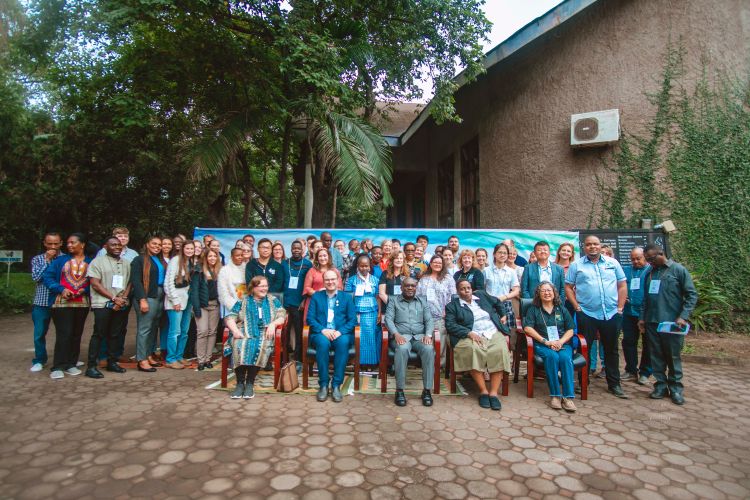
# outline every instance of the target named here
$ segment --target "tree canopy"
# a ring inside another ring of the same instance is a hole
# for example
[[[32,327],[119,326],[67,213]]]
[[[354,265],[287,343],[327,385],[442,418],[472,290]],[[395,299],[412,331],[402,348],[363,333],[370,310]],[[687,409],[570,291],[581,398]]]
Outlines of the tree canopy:
[[[375,126],[376,102],[394,103],[424,98],[420,82],[432,81],[434,94],[432,112],[437,121],[457,120],[452,100],[452,77],[463,67],[470,78],[480,73],[481,41],[490,26],[481,9],[483,0],[294,0],[216,1],[208,0],[32,0],[25,4],[12,0],[2,11],[0,38],[0,190],[4,212],[16,214],[1,222],[5,240],[11,238],[34,244],[45,229],[83,230],[102,237],[113,223],[127,224],[138,236],[153,231],[189,231],[194,225],[301,226],[304,218],[303,201],[314,204],[313,225],[330,225],[338,195],[337,223],[347,224],[347,211],[359,205],[375,207],[372,226],[384,224],[382,208],[390,203],[390,152]],[[304,200],[305,176],[309,180],[308,200]]]

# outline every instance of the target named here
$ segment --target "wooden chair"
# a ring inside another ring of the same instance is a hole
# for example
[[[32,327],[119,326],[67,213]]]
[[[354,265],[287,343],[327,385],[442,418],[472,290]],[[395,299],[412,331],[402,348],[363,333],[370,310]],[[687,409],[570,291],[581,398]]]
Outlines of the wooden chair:
[[[382,328],[383,333],[381,347],[381,354],[379,370],[379,375],[381,382],[381,393],[387,392],[387,379],[388,367],[394,364],[395,351],[391,346],[389,340],[389,334],[384,322]],[[434,387],[433,392],[440,395],[440,373],[441,367],[440,356],[441,342],[439,330],[435,328],[433,338],[433,343],[435,351],[434,372]],[[421,367],[421,361],[416,352],[410,351],[408,363]]]
[[[544,372],[544,364],[542,358],[534,353],[534,340],[524,332],[523,336],[519,335],[519,343],[525,338],[524,358],[526,358],[527,374],[527,398],[533,398],[534,392],[534,382],[535,370],[540,370],[537,374],[543,379],[546,375]],[[587,397],[589,372],[588,368],[589,364],[589,356],[588,347],[585,338],[580,334],[576,334],[579,342],[579,348],[573,353],[573,363],[574,371],[581,371],[581,399],[586,401]],[[527,310],[532,304],[532,299],[522,299],[521,310],[524,317]],[[518,374],[518,365],[514,366],[514,382],[517,382]]]
[[[313,368],[316,361],[316,349],[309,344],[309,325],[303,326],[302,343],[302,375],[303,381],[302,386],[304,390],[309,388],[308,379],[313,373]],[[354,344],[349,350],[349,357],[352,362],[354,370],[354,389],[359,391],[360,385],[360,327],[356,326],[354,332]],[[327,369],[329,367],[321,367],[319,365],[318,370]],[[331,349],[330,354],[331,361],[334,353]]]
[[[274,387],[276,387],[280,374],[282,359],[286,359],[286,351],[283,332],[285,331],[288,322],[285,320],[284,324],[277,326],[275,331],[274,342],[273,363],[274,383]],[[221,387],[226,388],[228,384],[228,370],[231,356],[222,356],[221,367]],[[230,336],[229,329],[225,327],[223,333],[222,347]]]
[[[454,351],[450,342],[446,338],[447,346],[447,358],[446,363],[449,368],[450,374],[450,394],[457,394],[457,375],[454,366]],[[509,392],[509,372],[504,371],[502,375],[502,379],[501,392],[502,396],[508,396]],[[509,351],[510,349],[510,338],[506,337]]]

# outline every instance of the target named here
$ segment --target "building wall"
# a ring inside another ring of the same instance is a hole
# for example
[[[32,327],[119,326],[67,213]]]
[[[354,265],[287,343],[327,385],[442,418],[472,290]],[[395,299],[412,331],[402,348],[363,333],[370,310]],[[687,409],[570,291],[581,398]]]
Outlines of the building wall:
[[[436,182],[431,177],[438,163],[476,135],[479,139],[480,173],[480,227],[563,228],[587,227],[593,209],[598,212],[601,202],[597,189],[597,176],[605,180],[612,176],[602,164],[611,157],[612,147],[574,150],[569,146],[570,114],[615,108],[620,108],[623,133],[641,133],[654,112],[644,93],[657,91],[669,41],[681,41],[687,52],[686,65],[689,80],[700,76],[702,60],[706,55],[712,66],[743,76],[748,70],[747,58],[750,53],[750,2],[742,0],[601,0],[565,23],[494,66],[478,81],[464,87],[456,94],[456,104],[463,123],[437,126],[430,120],[395,154],[396,174],[403,169],[426,171],[427,225],[436,226]]]

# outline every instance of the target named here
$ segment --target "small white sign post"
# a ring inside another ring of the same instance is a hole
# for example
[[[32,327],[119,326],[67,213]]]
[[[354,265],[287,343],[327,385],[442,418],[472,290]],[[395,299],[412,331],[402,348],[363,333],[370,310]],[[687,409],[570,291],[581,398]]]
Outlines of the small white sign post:
[[[9,278],[11,265],[16,262],[22,262],[23,258],[23,252],[20,250],[0,250],[0,263],[7,263],[6,287],[10,286],[9,285]]]

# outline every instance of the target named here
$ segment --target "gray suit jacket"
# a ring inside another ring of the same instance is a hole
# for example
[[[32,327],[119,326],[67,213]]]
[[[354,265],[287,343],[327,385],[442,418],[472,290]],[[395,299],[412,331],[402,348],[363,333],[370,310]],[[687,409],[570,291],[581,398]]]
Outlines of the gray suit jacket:
[[[434,329],[434,321],[425,298],[417,295],[411,302],[405,300],[402,295],[397,295],[392,297],[388,302],[385,315],[385,324],[391,334],[397,333],[407,338],[407,340],[416,339],[420,339],[426,334],[432,337]]]

